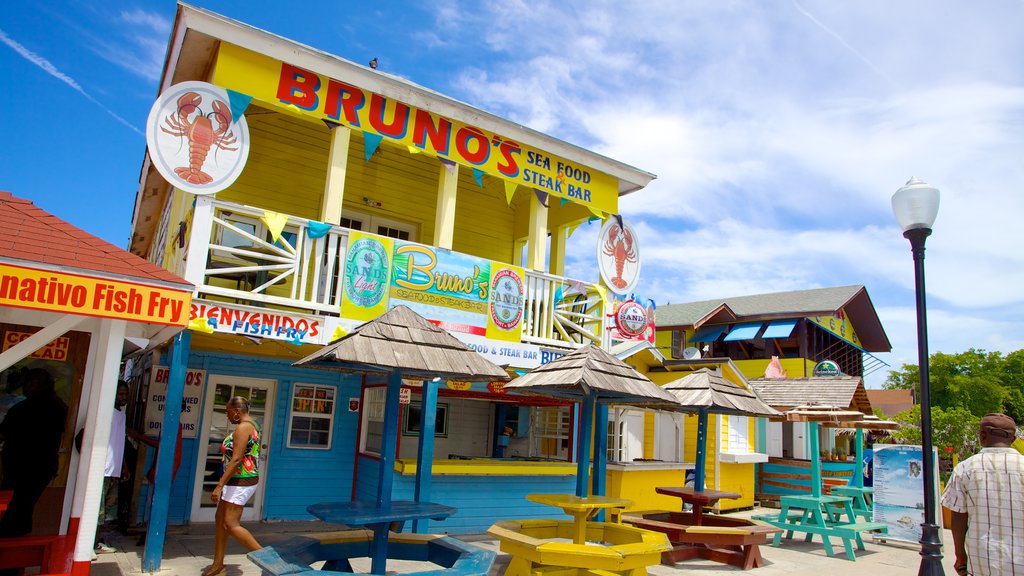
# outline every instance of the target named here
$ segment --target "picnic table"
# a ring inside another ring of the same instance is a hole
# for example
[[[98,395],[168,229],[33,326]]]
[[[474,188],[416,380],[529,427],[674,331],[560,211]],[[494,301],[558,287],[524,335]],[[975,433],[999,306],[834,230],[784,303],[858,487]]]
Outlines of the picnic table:
[[[350,526],[367,526],[374,534],[371,547],[372,569],[374,574],[384,574],[384,568],[388,553],[388,534],[392,523],[399,523],[398,531],[406,521],[427,519],[442,520],[457,512],[456,508],[435,503],[398,500],[390,502],[382,506],[375,502],[361,501],[320,503],[308,506],[306,510],[319,519],[327,522],[343,524]]]
[[[739,493],[706,489],[698,491],[693,487],[687,486],[685,487],[655,487],[656,493],[680,498],[684,504],[690,504],[693,508],[693,525],[700,526],[703,520],[703,507],[712,507],[721,499],[738,499],[743,496]]]
[[[684,504],[692,504],[692,513],[677,512],[644,514],[640,517],[626,516],[624,521],[637,527],[664,533],[668,536],[672,549],[662,553],[662,564],[672,565],[688,559],[703,558],[747,569],[761,566],[763,562],[759,545],[767,543],[768,536],[781,532],[780,528],[736,518],[728,518],[713,514],[705,515],[702,508],[713,506],[721,499],[737,499],[741,497],[739,493],[706,489],[700,491],[688,487],[655,487],[656,493],[680,498]]]
[[[531,501],[560,508],[568,515],[573,516],[573,540],[575,544],[586,544],[587,522],[600,511],[606,509],[621,509],[631,505],[632,501],[624,499],[595,495],[586,497],[564,494],[530,494],[525,497]]]
[[[858,550],[865,550],[860,533],[880,531],[884,533],[888,531],[887,526],[881,523],[865,522],[858,522],[856,513],[853,507],[853,498],[845,496],[783,495],[780,500],[781,508],[778,514],[768,514],[753,517],[784,530],[786,539],[791,539],[794,532],[806,532],[805,541],[812,542],[814,534],[820,536],[826,553],[830,557],[834,556],[830,538],[838,538],[842,540],[847,558],[851,560],[857,560],[852,547],[855,542]],[[781,542],[782,532],[775,534],[773,545],[778,546]]]
[[[852,498],[853,508],[856,515],[863,516],[865,520],[870,520],[873,515],[873,487],[866,487],[849,485],[847,486],[834,486],[831,491],[833,495],[843,496]]]

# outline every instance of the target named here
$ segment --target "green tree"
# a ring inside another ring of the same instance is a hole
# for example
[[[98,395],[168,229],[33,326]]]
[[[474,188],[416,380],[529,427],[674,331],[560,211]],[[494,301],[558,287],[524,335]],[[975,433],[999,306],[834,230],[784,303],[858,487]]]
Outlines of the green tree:
[[[937,448],[941,457],[946,458],[955,453],[962,459],[973,455],[979,447],[978,432],[980,424],[980,417],[974,415],[966,409],[958,407],[946,410],[934,406],[931,413],[933,446]],[[920,445],[922,441],[920,418],[920,405],[894,415],[891,419],[901,424],[901,428],[892,434],[893,441],[898,444]]]
[[[959,354],[933,353],[929,360],[931,406],[947,409],[962,408],[978,417],[991,412],[1005,412],[1019,422],[1024,416],[1024,350],[1018,350],[1005,357],[999,352],[989,352],[972,348]],[[890,372],[883,387],[887,389],[914,389],[915,398],[919,398],[919,371],[916,365],[905,364],[900,370]]]

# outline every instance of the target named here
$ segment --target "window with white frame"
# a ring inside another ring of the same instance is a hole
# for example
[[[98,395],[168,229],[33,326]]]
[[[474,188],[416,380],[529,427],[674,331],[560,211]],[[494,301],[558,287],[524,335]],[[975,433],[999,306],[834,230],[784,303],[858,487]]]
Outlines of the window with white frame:
[[[684,462],[685,435],[685,415],[667,412],[655,412],[655,442],[654,459],[671,462]]]
[[[334,387],[308,384],[295,384],[293,388],[287,445],[288,448],[330,449],[331,445],[336,391]]]
[[[608,460],[616,462],[629,462],[638,458],[643,458],[644,413],[642,411],[617,409],[611,408],[609,412],[608,433]]]
[[[733,453],[750,453],[749,440],[749,418],[745,416],[740,416],[730,415],[728,418],[728,452]]]
[[[537,456],[560,459],[567,458],[569,453],[570,436],[572,421],[570,407],[560,406],[562,407],[533,407],[534,413],[531,418],[537,438],[536,452]]]
[[[380,456],[382,446],[384,423],[384,411],[386,391],[386,387],[373,387],[365,389],[364,394],[361,431],[361,452]]]
[[[417,227],[412,224],[378,216],[374,216],[350,210],[346,210],[341,218],[341,226],[351,229],[369,232],[383,236],[415,242],[417,238]]]

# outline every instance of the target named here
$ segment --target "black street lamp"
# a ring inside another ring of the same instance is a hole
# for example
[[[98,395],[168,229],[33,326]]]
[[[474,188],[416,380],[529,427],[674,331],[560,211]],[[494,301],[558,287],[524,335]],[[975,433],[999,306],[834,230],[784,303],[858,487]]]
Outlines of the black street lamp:
[[[904,236],[910,241],[915,267],[915,281],[920,388],[920,404],[923,453],[924,499],[925,521],[922,525],[920,576],[945,575],[942,566],[941,540],[936,522],[934,474],[935,470],[933,455],[929,379],[924,263],[926,238],[931,234],[939,203],[939,190],[915,178],[911,179],[892,196],[892,207],[897,220],[904,231]]]

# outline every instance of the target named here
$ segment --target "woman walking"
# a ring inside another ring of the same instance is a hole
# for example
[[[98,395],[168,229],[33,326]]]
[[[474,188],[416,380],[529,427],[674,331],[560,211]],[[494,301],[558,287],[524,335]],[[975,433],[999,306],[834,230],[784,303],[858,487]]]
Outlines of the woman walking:
[[[259,477],[258,464],[260,444],[260,432],[256,424],[249,416],[249,402],[247,398],[235,396],[226,405],[226,414],[229,421],[236,426],[235,430],[224,439],[221,448],[223,460],[223,473],[211,496],[211,500],[217,504],[216,517],[215,549],[213,564],[202,572],[202,576],[218,576],[225,573],[224,558],[229,535],[252,551],[262,548],[249,531],[240,525],[240,519],[245,505],[256,489]]]

